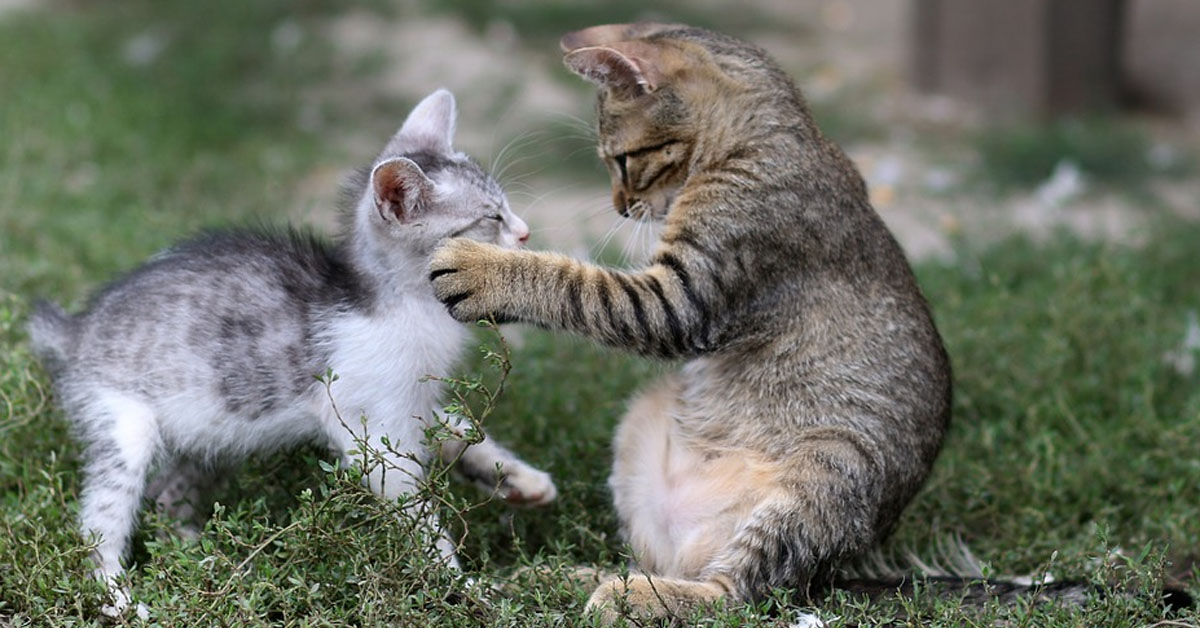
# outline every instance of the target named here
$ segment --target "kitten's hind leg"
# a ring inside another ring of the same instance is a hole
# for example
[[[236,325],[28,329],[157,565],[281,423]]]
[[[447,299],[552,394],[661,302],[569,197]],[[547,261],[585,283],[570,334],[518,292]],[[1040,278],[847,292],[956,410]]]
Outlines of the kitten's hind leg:
[[[120,615],[129,604],[129,594],[117,582],[122,572],[121,560],[126,551],[137,520],[138,511],[145,487],[148,470],[159,444],[158,428],[151,406],[129,395],[112,391],[101,391],[89,395],[72,414],[83,430],[87,443],[80,513],[80,520],[83,536],[94,538],[97,543],[93,556],[97,566],[95,574],[108,583],[114,603],[101,609],[107,615]],[[145,610],[139,607],[139,616]]]
[[[511,504],[523,506],[543,506],[554,500],[558,493],[550,475],[533,467],[485,435],[484,441],[469,446],[459,440],[443,443],[441,453],[444,460],[452,463],[457,457],[457,469],[481,489],[489,493],[495,492],[500,498]]]
[[[162,468],[146,490],[147,497],[153,500],[158,510],[172,520],[175,532],[184,539],[192,540],[199,536],[203,505],[206,491],[211,484],[212,469],[191,458],[178,458]]]

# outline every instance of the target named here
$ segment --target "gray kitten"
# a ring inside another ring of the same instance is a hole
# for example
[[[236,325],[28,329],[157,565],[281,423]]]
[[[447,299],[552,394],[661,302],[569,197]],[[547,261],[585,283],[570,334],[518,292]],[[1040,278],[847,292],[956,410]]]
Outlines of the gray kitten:
[[[391,472],[377,465],[366,480],[373,491],[388,499],[414,492],[422,476],[422,462],[433,455],[423,438],[440,404],[441,385],[422,378],[449,372],[469,334],[435,299],[425,273],[434,245],[446,237],[465,237],[514,249],[528,239],[528,227],[511,212],[499,185],[466,156],[451,149],[456,107],[451,93],[440,90],[423,99],[374,162],[343,238],[333,247],[300,233],[230,232],[211,234],[169,249],[99,293],[84,313],[71,317],[53,305],[41,304],[30,324],[31,343],[53,375],[60,401],[84,445],[86,458],[80,518],[84,534],[97,536],[97,575],[110,583],[115,603],[104,612],[120,612],[128,603],[128,593],[114,585],[144,494],[178,516],[187,516],[210,470],[255,453],[311,442],[326,444],[346,457],[362,437],[390,457]],[[441,456],[458,460],[465,475],[512,503],[539,505],[551,501],[557,492],[548,475],[527,465],[490,439],[463,450],[461,441],[442,446]],[[448,563],[456,566],[451,541],[443,537],[437,546]],[[314,376],[328,370],[338,375],[328,391]],[[147,489],[151,468],[159,467],[158,480]]]

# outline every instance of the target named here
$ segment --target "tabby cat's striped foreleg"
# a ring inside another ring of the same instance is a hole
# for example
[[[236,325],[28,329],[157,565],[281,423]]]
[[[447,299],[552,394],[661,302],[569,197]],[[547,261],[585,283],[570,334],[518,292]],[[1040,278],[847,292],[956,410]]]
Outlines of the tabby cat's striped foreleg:
[[[716,280],[686,263],[685,256],[660,252],[656,263],[641,272],[625,272],[603,268],[551,253],[514,251],[462,239],[449,241],[435,253],[430,269],[436,296],[448,306],[453,317],[467,322],[491,317],[498,322],[520,321],[574,332],[617,347],[659,357],[678,357],[701,354],[711,349],[717,329],[718,301],[710,284]]]

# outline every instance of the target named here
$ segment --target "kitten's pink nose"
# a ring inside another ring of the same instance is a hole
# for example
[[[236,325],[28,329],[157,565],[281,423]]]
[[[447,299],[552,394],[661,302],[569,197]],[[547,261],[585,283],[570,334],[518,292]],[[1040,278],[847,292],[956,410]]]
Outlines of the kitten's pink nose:
[[[518,246],[524,245],[528,241],[531,232],[527,224],[517,216],[513,215],[509,222],[509,229],[518,241]]]

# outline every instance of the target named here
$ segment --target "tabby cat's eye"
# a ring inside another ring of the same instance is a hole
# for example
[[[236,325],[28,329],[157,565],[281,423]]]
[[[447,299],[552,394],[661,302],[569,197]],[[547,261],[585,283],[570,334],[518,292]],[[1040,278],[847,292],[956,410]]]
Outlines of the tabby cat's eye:
[[[672,146],[677,143],[675,140],[667,140],[659,143],[628,151],[622,156],[621,155],[622,163],[627,156],[639,156],[645,154],[662,150]]]
[[[620,171],[622,183],[628,181],[627,165],[626,167],[627,154],[621,154],[614,157]]]

